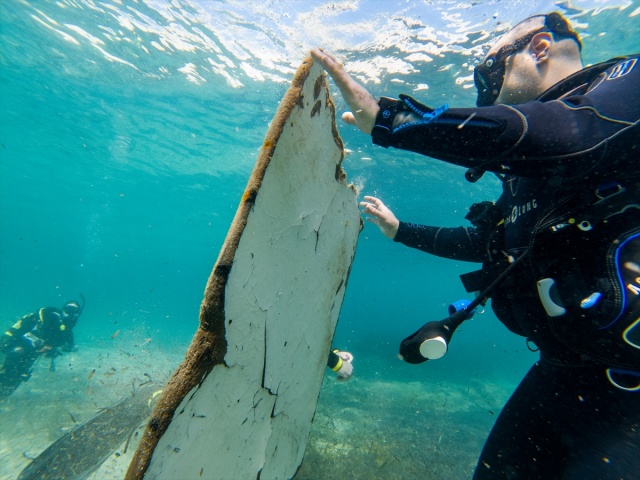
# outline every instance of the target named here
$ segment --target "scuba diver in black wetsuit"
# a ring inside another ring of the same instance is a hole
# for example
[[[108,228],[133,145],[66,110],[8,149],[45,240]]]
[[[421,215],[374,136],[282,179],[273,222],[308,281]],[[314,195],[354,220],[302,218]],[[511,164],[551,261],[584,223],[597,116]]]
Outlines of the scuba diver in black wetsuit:
[[[346,73],[334,57],[317,48],[311,52],[333,78],[353,113],[344,113],[343,120],[372,135],[374,143],[413,151],[468,168],[466,178],[475,182],[487,170],[503,179],[503,192],[498,201],[474,204],[467,217],[474,227],[440,228],[400,222],[378,198],[364,197],[363,210],[388,238],[439,256],[484,264],[482,270],[462,276],[466,289],[481,292],[470,308],[491,298],[494,313],[512,331],[523,336],[540,350],[540,360],[533,366],[504,407],[486,443],[475,470],[474,479],[636,479],[640,470],[640,99],[640,61],[637,55],[617,58],[583,69],[580,58],[581,41],[563,16],[553,13],[527,18],[499,39],[473,74],[478,92],[477,108],[429,108],[406,96],[377,101]],[[411,364],[444,355],[453,330],[468,316],[465,308],[440,322],[430,322],[401,343],[401,356]]]
[[[0,401],[13,393],[21,383],[29,380],[34,363],[42,354],[51,359],[51,371],[55,370],[54,360],[60,354],[60,350],[70,352],[75,350],[73,330],[84,307],[84,298],[81,294],[82,300],[82,305],[75,301],[68,302],[60,309],[53,307],[42,308],[36,313],[27,314],[20,319],[0,337],[0,351],[6,354],[6,358],[0,370]]]

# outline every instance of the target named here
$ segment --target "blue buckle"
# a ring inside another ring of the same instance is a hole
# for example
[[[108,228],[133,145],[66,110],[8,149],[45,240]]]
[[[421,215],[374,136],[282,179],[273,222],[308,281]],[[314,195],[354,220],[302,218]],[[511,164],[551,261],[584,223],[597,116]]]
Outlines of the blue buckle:
[[[427,124],[432,122],[435,120],[448,110],[448,104],[445,104],[429,112],[426,112],[420,109],[411,102],[409,98],[402,99],[411,112],[420,117],[420,120],[412,122],[404,123],[400,125],[393,130],[393,134],[405,128],[414,126]]]

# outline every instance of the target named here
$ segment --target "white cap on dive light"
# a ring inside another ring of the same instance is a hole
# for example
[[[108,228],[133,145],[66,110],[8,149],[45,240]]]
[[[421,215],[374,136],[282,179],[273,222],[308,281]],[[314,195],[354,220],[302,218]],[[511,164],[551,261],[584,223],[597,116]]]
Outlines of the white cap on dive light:
[[[438,337],[428,339],[423,342],[420,346],[419,350],[421,355],[425,358],[429,360],[439,359],[444,356],[447,352],[448,347],[446,342],[444,338],[440,336],[436,336]]]

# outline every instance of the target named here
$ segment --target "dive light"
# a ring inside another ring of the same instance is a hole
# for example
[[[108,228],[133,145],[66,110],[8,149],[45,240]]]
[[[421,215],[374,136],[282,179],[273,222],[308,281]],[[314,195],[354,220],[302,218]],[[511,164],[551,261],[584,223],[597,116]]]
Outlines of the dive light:
[[[462,300],[449,305],[449,317],[439,321],[432,321],[425,324],[417,331],[402,341],[400,345],[400,357],[408,363],[417,364],[427,361],[440,358],[446,354],[452,336],[456,329],[466,320],[473,316],[478,306],[485,305],[496,286],[521,262],[527,257],[529,250],[527,249],[516,259],[486,288],[472,301]]]
[[[458,326],[468,319],[472,317],[480,303],[475,301],[471,302],[463,301],[466,305],[459,309],[455,309],[455,304],[449,305],[449,310],[450,316],[440,321],[432,321],[425,324],[416,332],[403,340],[400,346],[400,354],[403,360],[412,364],[418,364],[430,360],[434,360],[442,357],[447,353],[449,344],[452,336]]]

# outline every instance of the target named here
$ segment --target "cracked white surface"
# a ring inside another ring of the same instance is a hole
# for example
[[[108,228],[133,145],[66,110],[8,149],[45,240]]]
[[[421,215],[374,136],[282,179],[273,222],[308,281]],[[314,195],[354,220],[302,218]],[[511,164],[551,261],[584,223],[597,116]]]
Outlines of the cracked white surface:
[[[275,479],[291,478],[302,461],[351,264],[360,228],[360,218],[354,191],[334,177],[343,154],[332,137],[332,110],[326,107],[326,83],[316,100],[312,89],[322,69],[313,66],[303,89],[304,107],[296,106],[286,123],[243,232],[225,290],[225,322],[228,347],[224,365],[216,365],[199,387],[190,392],[177,410],[171,425],[156,447],[146,478],[199,478],[242,479],[248,478]],[[309,115],[318,99],[323,103],[319,114]]]

